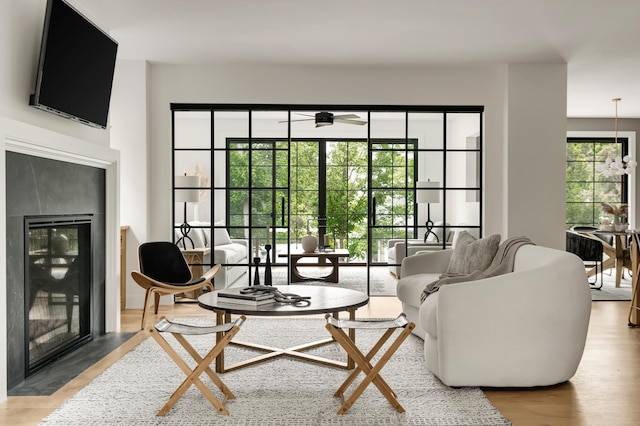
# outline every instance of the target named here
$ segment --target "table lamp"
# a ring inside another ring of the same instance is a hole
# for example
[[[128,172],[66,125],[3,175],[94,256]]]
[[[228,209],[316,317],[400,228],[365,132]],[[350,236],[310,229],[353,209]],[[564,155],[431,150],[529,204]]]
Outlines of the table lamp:
[[[416,202],[419,204],[427,204],[428,217],[426,223],[426,231],[424,235],[424,242],[426,243],[427,239],[430,234],[434,236],[437,242],[439,242],[439,237],[432,231],[434,224],[430,218],[430,203],[440,203],[440,190],[422,189],[425,188],[439,188],[440,182],[427,181],[418,181],[416,184]]]
[[[200,180],[199,176],[175,176],[175,201],[177,203],[184,203],[184,222],[181,224],[180,229],[181,237],[176,243],[176,245],[182,244],[183,249],[187,249],[186,242],[187,240],[191,242],[192,249],[196,247],[193,241],[188,235],[192,227],[187,223],[187,203],[198,203],[200,190],[195,188],[200,188]]]

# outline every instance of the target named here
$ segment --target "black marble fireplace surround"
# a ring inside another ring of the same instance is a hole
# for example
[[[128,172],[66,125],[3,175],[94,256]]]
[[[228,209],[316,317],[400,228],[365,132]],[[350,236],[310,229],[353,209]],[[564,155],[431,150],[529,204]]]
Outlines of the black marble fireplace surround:
[[[90,215],[92,219],[91,236],[93,249],[91,257],[92,269],[90,306],[91,305],[90,321],[91,333],[95,339],[105,334],[105,187],[105,170],[98,168],[11,152],[7,152],[6,156],[7,256],[7,337],[8,385],[9,389],[25,381],[26,373],[27,351],[25,347],[25,293],[25,217],[69,215]]]

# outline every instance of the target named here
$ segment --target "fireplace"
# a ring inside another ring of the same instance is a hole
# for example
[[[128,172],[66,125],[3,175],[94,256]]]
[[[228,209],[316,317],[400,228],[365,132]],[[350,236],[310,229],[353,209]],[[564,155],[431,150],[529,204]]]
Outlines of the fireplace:
[[[91,287],[92,269],[91,252],[91,215],[79,216],[38,216],[25,218],[25,328],[26,375],[28,376],[54,360],[61,355],[76,348],[92,339],[91,322]]]
[[[6,152],[7,266],[7,379],[9,390],[23,383],[28,376],[37,371],[45,373],[49,360],[58,358],[88,342],[105,334],[106,324],[106,173],[102,168],[56,160],[14,152]]]

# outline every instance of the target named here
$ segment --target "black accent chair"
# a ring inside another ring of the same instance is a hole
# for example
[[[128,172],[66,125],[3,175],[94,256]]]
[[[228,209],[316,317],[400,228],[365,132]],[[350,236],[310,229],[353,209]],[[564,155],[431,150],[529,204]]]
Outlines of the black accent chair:
[[[220,269],[220,265],[215,265],[201,277],[194,279],[191,270],[178,246],[169,242],[149,242],[140,245],[138,249],[139,271],[130,272],[135,282],[146,289],[141,326],[144,330],[148,304],[152,293],[154,295],[155,309],[157,315],[160,296],[177,294],[200,289],[206,289],[213,291],[214,287],[211,281],[215,275]]]
[[[603,243],[597,238],[587,236],[568,230],[566,233],[566,251],[567,251],[576,255],[583,261],[586,267],[596,267],[595,282],[588,282],[592,289],[601,289],[603,284],[603,258],[604,252]],[[600,285],[596,288],[598,272],[598,267],[600,274]]]
[[[600,228],[592,226],[586,225],[578,225],[571,227],[571,230],[580,233],[587,232],[589,233],[600,230]],[[614,244],[614,239],[613,235],[601,234],[593,234],[598,238],[604,241],[611,246],[615,245]]]

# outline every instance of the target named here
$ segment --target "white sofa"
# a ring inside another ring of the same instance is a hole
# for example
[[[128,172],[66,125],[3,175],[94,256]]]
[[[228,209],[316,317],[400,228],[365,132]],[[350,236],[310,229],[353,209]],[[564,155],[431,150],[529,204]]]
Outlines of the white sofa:
[[[463,228],[448,228],[446,242],[443,243],[444,237],[444,226],[443,222],[436,222],[433,232],[438,236],[438,242],[433,235],[430,234],[426,242],[422,239],[392,239],[388,240],[387,261],[389,271],[398,278],[402,278],[401,271],[401,265],[404,258],[425,251],[431,251],[442,250],[446,248],[451,248],[455,246],[455,240]],[[477,232],[472,230],[471,233],[475,234]],[[451,226],[447,222],[446,227]]]
[[[412,256],[419,252],[441,250],[445,247],[451,247],[451,241],[444,244],[442,242],[428,241],[425,243],[423,239],[419,240],[409,239],[410,240],[400,239],[390,239],[388,241],[387,262],[389,271],[399,279],[401,276],[401,266],[403,259],[407,256]]]
[[[564,251],[533,245],[524,245],[516,252],[513,272],[481,280],[444,285],[421,305],[420,296],[426,284],[435,280],[447,269],[453,250],[448,250],[418,254],[404,259],[397,291],[405,313],[410,320],[416,323],[414,333],[425,340],[424,346],[426,365],[444,384],[452,386],[525,387],[552,385],[566,381],[575,374],[584,350],[591,308],[590,290],[583,264],[577,256]]]
[[[205,248],[210,247],[213,255],[213,260],[208,254],[204,258],[204,264],[212,263],[223,265],[214,279],[214,285],[215,289],[221,289],[229,287],[233,285],[245,285],[246,283],[240,279],[248,270],[248,255],[250,250],[248,246],[248,240],[242,239],[231,239],[226,229],[217,226],[224,226],[216,224],[213,230],[213,239],[211,224],[208,222],[200,222],[194,221],[189,223],[192,227],[189,233],[189,237],[193,240],[195,248]],[[181,235],[176,229],[176,240],[177,242]],[[188,249],[191,245],[187,242]]]

